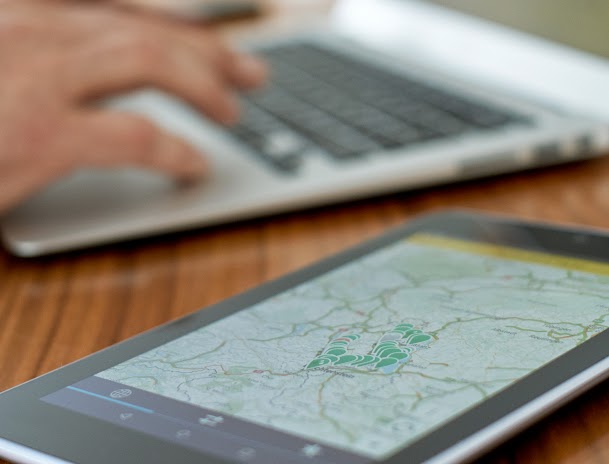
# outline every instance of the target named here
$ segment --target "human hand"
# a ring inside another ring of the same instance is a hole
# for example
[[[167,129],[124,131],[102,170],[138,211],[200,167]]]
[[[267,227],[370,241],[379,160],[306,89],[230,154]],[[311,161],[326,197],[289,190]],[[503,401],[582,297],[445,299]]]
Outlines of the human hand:
[[[91,102],[101,97],[140,87],[157,87],[178,96],[194,105],[210,118],[220,123],[229,124],[238,119],[238,105],[233,94],[235,90],[254,87],[264,82],[266,71],[264,65],[252,57],[232,51],[210,32],[154,16],[140,16],[101,5],[82,5],[22,0],[0,3],[0,174],[0,213],[8,210],[53,180],[82,167],[99,167],[138,166],[164,172],[181,179],[193,179],[205,174],[208,168],[202,155],[176,136],[165,132],[143,117],[94,107]]]

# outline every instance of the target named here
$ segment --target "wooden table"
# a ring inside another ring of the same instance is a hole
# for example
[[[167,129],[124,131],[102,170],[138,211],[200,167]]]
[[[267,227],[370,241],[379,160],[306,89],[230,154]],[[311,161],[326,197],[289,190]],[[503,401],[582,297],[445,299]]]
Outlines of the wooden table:
[[[0,249],[0,390],[4,390],[162,323],[189,313],[291,271],[372,237],[418,214],[445,208],[471,208],[489,212],[510,214],[525,218],[609,228],[609,158],[483,180],[395,195],[141,241],[59,256],[28,260],[16,259]],[[609,383],[605,383],[487,456],[483,462],[609,463]]]

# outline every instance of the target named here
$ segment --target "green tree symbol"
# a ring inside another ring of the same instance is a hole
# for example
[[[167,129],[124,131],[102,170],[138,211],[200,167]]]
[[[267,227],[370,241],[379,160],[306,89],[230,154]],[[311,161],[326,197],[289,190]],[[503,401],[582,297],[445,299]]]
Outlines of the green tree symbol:
[[[385,333],[368,353],[364,355],[351,353],[350,345],[361,337],[356,334],[341,335],[328,343],[322,352],[307,365],[305,369],[312,369],[327,366],[332,366],[356,368],[366,367],[379,369],[385,373],[391,373],[398,369],[400,365],[409,361],[413,352],[431,342],[434,337],[414,328],[413,324],[404,323],[396,326],[390,331]]]

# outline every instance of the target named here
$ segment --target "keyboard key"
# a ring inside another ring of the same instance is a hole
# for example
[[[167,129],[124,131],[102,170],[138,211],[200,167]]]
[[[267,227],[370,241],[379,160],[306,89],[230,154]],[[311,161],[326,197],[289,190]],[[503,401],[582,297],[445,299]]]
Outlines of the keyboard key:
[[[310,44],[302,43],[275,47],[263,51],[272,68],[272,82],[265,90],[244,97],[242,121],[233,131],[234,135],[257,152],[260,157],[283,172],[296,172],[303,161],[303,153],[313,147],[338,160],[366,159],[362,155],[385,150],[407,153],[399,148],[438,139],[494,129],[505,125],[528,123],[527,118],[424,83],[371,65],[343,54]]]
[[[306,146],[304,140],[297,136],[291,131],[285,131],[279,130],[279,131],[268,133],[265,138],[265,144],[263,147],[263,152],[274,158],[281,158],[298,155],[303,151]]]

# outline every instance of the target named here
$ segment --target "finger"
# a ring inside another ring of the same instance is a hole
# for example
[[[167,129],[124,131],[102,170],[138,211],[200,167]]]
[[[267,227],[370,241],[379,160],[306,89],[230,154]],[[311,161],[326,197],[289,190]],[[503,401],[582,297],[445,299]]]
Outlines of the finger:
[[[234,50],[218,35],[194,25],[164,22],[164,24],[157,23],[157,25],[165,28],[170,27],[179,38],[197,49],[198,53],[218,69],[230,84],[239,88],[248,89],[257,87],[265,83],[268,77],[268,67],[263,60],[252,55]]]
[[[183,180],[196,180],[209,172],[209,165],[203,155],[178,137],[165,132],[145,118],[133,114],[108,111],[97,111],[83,114],[76,118],[66,132],[71,139],[70,150],[73,168],[88,166],[108,167],[133,166],[146,168],[162,172]]]
[[[59,172],[55,170],[47,170],[41,167],[33,169],[30,165],[23,169],[18,169],[2,172],[0,180],[0,215],[4,212],[19,204],[41,190],[50,182],[60,177],[65,172]]]
[[[262,60],[253,56],[245,54],[237,54],[233,61],[229,72],[232,76],[232,80],[237,85],[244,89],[251,89],[259,87],[263,85],[267,82],[269,75],[268,65]]]
[[[230,124],[236,121],[238,114],[238,105],[236,99],[226,87],[213,68],[190,47],[177,45],[165,37],[155,37],[149,33],[131,33],[120,35],[111,35],[104,40],[80,47],[77,52],[69,53],[62,65],[63,87],[69,93],[78,98],[92,98],[131,89],[148,86],[160,88],[176,95],[192,103],[211,118],[221,123]]]

